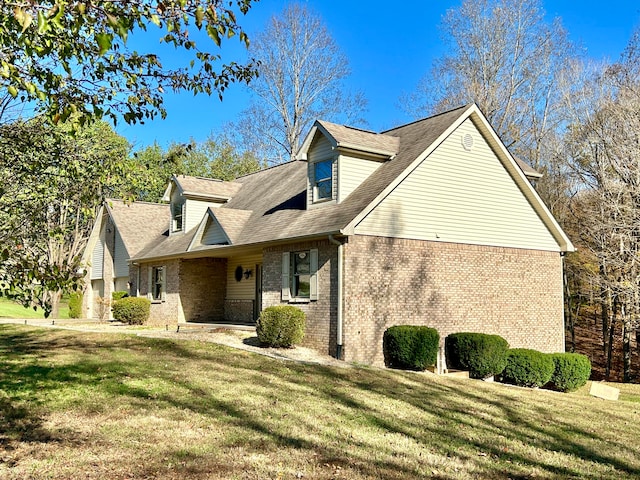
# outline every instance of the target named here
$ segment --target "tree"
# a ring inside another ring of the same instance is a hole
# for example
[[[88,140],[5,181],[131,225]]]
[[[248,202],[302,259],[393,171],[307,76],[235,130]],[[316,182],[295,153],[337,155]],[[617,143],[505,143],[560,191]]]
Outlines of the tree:
[[[574,120],[567,135],[566,142],[572,166],[580,181],[573,203],[582,242],[597,260],[598,268],[592,270],[603,321],[603,344],[607,352],[607,375],[610,371],[615,327],[619,326],[622,331],[623,345],[624,381],[631,380],[631,334],[640,324],[640,114],[640,30],[635,32],[620,61],[607,67],[595,75],[570,97]]]
[[[0,293],[18,299],[26,306],[33,305],[43,308],[46,316],[57,315],[58,300],[63,292],[70,292],[79,286],[81,279],[79,273],[81,256],[89,236],[98,207],[107,196],[129,197],[131,185],[126,162],[129,146],[126,140],[113,132],[110,126],[103,122],[96,122],[79,129],[74,136],[68,134],[72,127],[69,123],[53,126],[39,118],[26,122],[20,121],[0,126],[0,172],[5,180],[0,191],[0,241],[4,247],[0,250]]]
[[[278,17],[274,16],[263,32],[256,36],[249,51],[259,63],[258,72],[260,76],[249,85],[254,99],[239,121],[239,129],[246,148],[257,153],[259,157],[276,163],[293,158],[300,147],[302,134],[310,128],[313,121],[318,118],[336,121],[343,119],[351,123],[363,121],[359,118],[366,102],[360,94],[352,94],[345,89],[343,81],[350,73],[347,59],[333,39],[320,17],[304,5],[291,4]]]
[[[248,37],[236,19],[237,13],[246,14],[253,0],[139,0],[135,1],[125,0],[7,0],[0,5],[0,87],[21,100],[35,102],[56,122],[70,118],[82,124],[90,117],[109,116],[115,120],[120,117],[131,124],[159,114],[164,118],[163,93],[165,88],[220,95],[230,82],[248,80],[256,73],[252,65],[241,65],[233,62],[214,67],[221,58],[220,53],[211,53],[196,43],[196,30],[204,30],[215,46],[220,48],[223,38],[230,38],[237,34],[240,41],[248,45]],[[184,64],[173,69],[163,66],[160,56],[154,53],[140,53],[129,48],[127,41],[132,34],[153,29],[159,32],[160,41],[181,50]]]
[[[186,175],[220,179],[228,181],[261,169],[264,165],[249,152],[239,153],[225,136],[212,134],[203,143],[197,143],[193,140],[185,144],[172,143],[166,152],[157,144],[145,148],[135,153],[133,159],[137,179],[136,190],[132,196],[137,200],[155,202],[160,201],[172,175]]]
[[[546,21],[540,0],[464,0],[461,6],[448,11],[442,20],[443,39],[449,47],[449,52],[436,61],[431,71],[421,82],[416,92],[407,99],[407,110],[419,117],[474,101],[486,116],[505,145],[515,154],[530,162],[535,169],[543,169],[559,150],[556,134],[563,121],[558,83],[563,68],[572,59],[572,48],[558,18],[552,24]]]

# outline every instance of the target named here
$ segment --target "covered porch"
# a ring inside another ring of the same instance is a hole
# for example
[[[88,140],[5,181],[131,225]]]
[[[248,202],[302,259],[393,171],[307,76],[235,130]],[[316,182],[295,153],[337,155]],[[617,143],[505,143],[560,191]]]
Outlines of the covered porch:
[[[184,259],[180,261],[178,294],[181,314],[178,319],[178,324],[183,326],[203,324],[210,326],[217,325],[221,327],[240,326],[253,326],[260,313],[262,304],[262,250],[240,252],[226,256]]]

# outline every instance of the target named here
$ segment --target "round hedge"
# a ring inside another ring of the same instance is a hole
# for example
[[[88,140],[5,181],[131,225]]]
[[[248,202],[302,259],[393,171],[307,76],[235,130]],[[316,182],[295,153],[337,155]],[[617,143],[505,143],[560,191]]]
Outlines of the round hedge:
[[[297,307],[281,305],[283,306],[273,306],[265,308],[261,313],[257,321],[256,328],[256,332],[261,345],[271,347],[283,347],[288,348],[301,342],[304,336],[306,319],[304,312]]]
[[[392,368],[423,371],[429,366],[435,365],[437,358],[440,337],[437,330],[424,326],[401,325],[399,326],[392,326],[385,331],[383,337],[383,350],[386,366]]]
[[[527,349],[517,348],[508,350],[506,358],[507,360],[506,366],[502,374],[502,381],[519,386],[528,387],[540,387],[548,383],[551,379],[554,372],[554,362],[550,355],[535,350]]]
[[[142,297],[125,297],[113,303],[112,310],[114,319],[125,323],[139,325],[144,324],[147,320],[149,316],[151,303],[149,299]]]
[[[460,332],[448,335],[445,340],[446,357],[448,366],[455,369],[468,370],[470,378],[482,379],[500,374],[506,366],[506,354],[509,348],[508,342],[502,336],[471,332]]]
[[[559,391],[566,392],[575,390],[586,384],[591,374],[591,364],[589,359],[585,355],[574,353],[556,353],[551,355],[554,365],[554,371],[551,380],[550,387]]]

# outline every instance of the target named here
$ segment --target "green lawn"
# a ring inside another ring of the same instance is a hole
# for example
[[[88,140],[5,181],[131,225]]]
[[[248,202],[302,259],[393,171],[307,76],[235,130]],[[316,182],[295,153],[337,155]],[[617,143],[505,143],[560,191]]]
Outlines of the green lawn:
[[[27,319],[44,318],[44,311],[39,307],[35,312],[33,308],[25,308],[20,304],[0,296],[0,318],[23,318]],[[69,318],[68,303],[64,298],[60,306],[60,313],[59,318],[65,319]]]
[[[640,478],[640,387],[625,384],[621,401],[610,402],[587,396],[586,389],[570,394],[517,388],[483,382],[369,368],[333,368],[284,362],[214,344],[144,338],[114,334],[83,333],[15,325],[0,325],[0,444],[0,479],[19,479],[389,479],[420,478],[457,479]]]

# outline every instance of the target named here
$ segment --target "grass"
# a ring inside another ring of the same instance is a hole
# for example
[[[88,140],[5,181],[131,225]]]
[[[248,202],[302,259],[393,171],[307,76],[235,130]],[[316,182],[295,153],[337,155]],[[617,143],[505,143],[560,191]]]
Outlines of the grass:
[[[12,325],[0,325],[0,443],[0,479],[147,479],[401,479],[409,478],[466,479],[584,478],[611,479],[640,477],[640,386],[624,384],[620,402],[609,402],[586,395],[586,388],[571,394],[517,388],[483,382],[369,368],[334,368],[284,362],[213,344],[110,334],[85,333]]]
[[[20,304],[6,298],[0,297],[0,317],[7,318],[41,319],[44,318],[44,312],[40,307],[36,311],[32,308],[25,308]],[[64,298],[61,302],[59,312],[59,318],[64,319],[69,318],[68,300]]]

